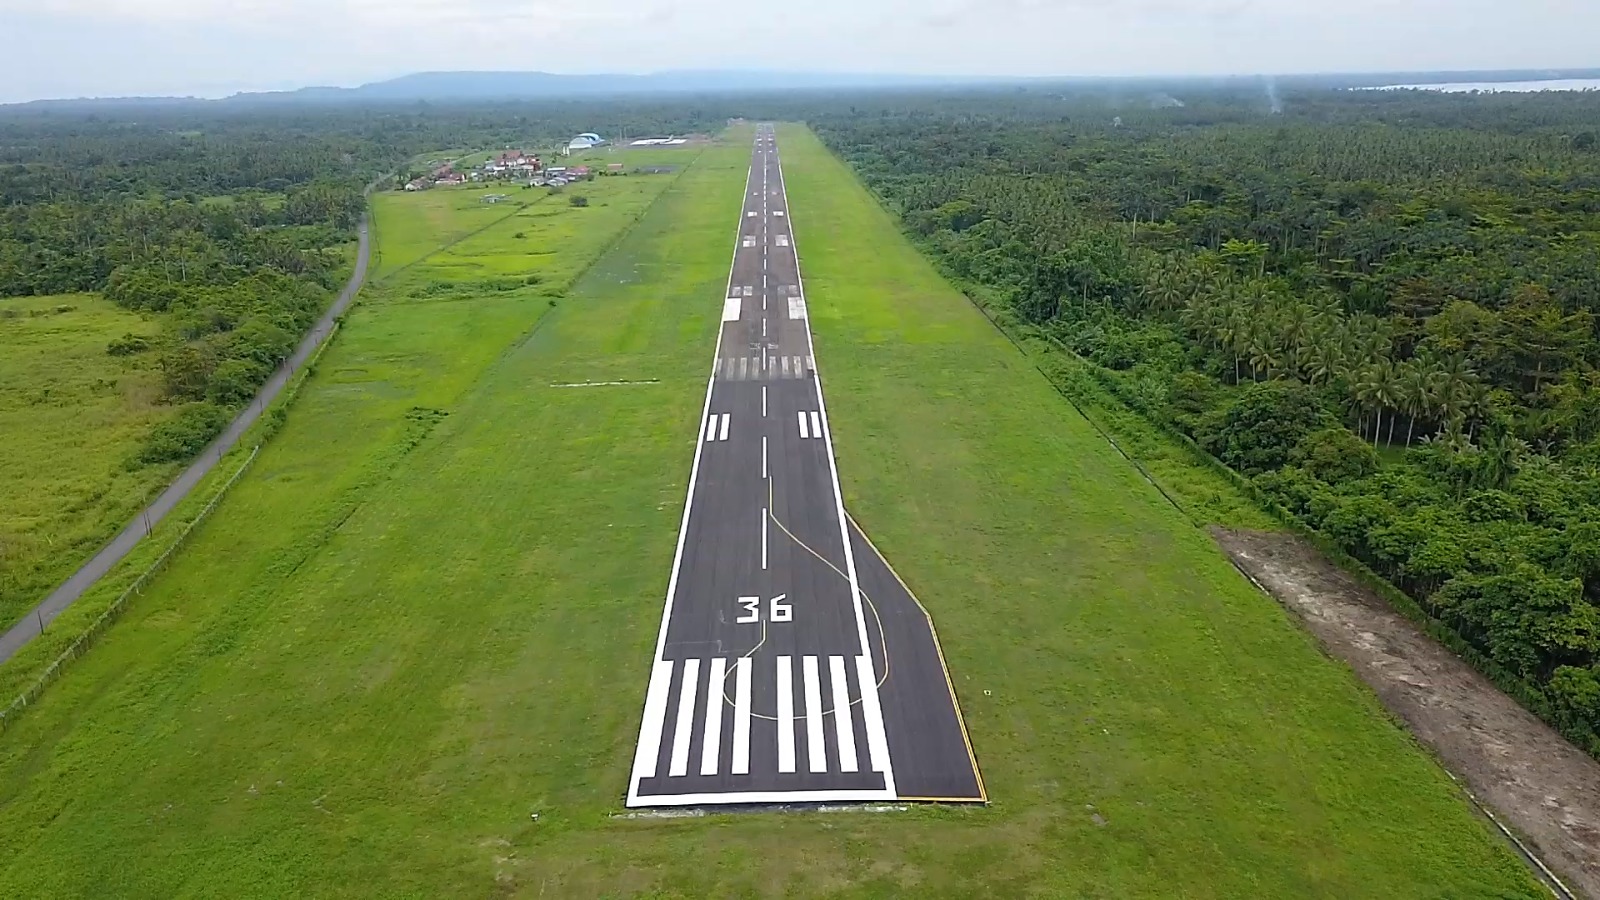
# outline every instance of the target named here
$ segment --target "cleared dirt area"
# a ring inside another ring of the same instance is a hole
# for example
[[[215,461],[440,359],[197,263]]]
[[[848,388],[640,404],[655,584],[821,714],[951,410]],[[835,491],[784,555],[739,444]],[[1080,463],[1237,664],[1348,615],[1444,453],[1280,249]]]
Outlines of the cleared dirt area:
[[[1329,653],[1345,661],[1395,715],[1541,856],[1574,891],[1600,898],[1600,763],[1578,750],[1448,650],[1427,636],[1371,591],[1323,557],[1314,547],[1291,535],[1219,529],[1212,532],[1225,551],[1262,586],[1298,615]]]

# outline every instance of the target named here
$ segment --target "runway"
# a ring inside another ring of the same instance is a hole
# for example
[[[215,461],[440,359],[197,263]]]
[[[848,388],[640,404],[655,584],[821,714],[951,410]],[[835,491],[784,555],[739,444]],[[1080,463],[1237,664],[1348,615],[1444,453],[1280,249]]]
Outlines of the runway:
[[[627,794],[628,807],[920,800],[981,803],[987,798],[931,622],[913,596],[845,513],[774,132],[765,125],[758,127],[692,468]]]

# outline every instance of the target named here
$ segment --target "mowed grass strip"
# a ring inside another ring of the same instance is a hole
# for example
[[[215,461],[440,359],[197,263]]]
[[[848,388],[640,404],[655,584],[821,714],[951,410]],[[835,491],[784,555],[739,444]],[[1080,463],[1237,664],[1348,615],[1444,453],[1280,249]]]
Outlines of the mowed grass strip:
[[[794,126],[780,132],[788,189],[847,503],[934,615],[993,799],[992,829],[971,831],[962,852],[989,861],[964,886],[1029,884],[1071,896],[1467,897],[1540,896],[1539,891],[1436,767],[1345,668],[1328,660],[1276,604],[1240,578],[1206,536],[1174,511],[903,238],[894,221],[808,131]]]
[[[356,308],[281,432],[159,584],[0,741],[0,896],[465,896],[490,892],[519,842],[583,821],[620,796],[684,489],[749,152],[742,136],[673,179],[619,179],[603,205],[558,207],[568,219],[499,225],[454,246],[453,257],[491,259],[497,271],[536,271],[545,287],[586,268],[671,184],[639,226],[556,306],[534,289],[434,300],[409,296],[409,285],[429,283],[431,260]],[[659,379],[639,389],[552,389],[551,381]],[[521,254],[509,248],[542,245],[539,228],[560,236],[560,254]],[[546,810],[540,830],[530,828],[534,809]]]
[[[160,377],[150,354],[116,357],[107,354],[108,343],[129,333],[154,339],[158,324],[93,294],[0,299],[0,631],[12,624],[76,569],[139,510],[147,498],[175,473],[176,465],[127,467],[153,425],[172,415],[175,408],[160,404]]]

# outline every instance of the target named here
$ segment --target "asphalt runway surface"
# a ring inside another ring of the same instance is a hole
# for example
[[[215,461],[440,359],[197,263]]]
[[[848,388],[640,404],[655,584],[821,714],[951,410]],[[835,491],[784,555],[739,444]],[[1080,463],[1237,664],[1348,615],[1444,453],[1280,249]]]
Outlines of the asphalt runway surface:
[[[830,428],[813,349],[776,140],[770,125],[758,129],[693,465],[627,796],[630,807],[922,800],[981,803],[987,798],[931,622],[914,597],[843,509]]]

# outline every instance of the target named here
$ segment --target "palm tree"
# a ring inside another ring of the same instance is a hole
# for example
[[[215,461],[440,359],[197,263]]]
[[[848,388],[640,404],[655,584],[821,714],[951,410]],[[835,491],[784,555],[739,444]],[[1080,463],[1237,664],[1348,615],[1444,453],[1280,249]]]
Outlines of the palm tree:
[[[1422,360],[1413,360],[1402,367],[1398,377],[1397,386],[1402,406],[1408,417],[1408,424],[1405,446],[1410,448],[1416,422],[1420,417],[1433,415],[1439,404],[1439,376]]]

